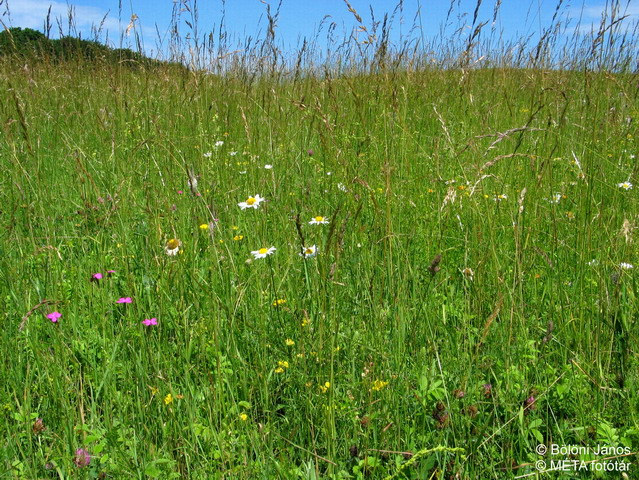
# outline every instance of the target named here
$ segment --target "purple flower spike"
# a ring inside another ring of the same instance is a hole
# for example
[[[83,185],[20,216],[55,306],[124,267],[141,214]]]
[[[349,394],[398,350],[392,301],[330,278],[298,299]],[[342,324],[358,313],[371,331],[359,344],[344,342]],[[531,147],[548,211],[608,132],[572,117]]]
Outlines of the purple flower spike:
[[[158,323],[156,318],[152,318],[150,319],[146,319],[141,322],[142,324],[146,326],[150,326],[157,325]]]
[[[88,450],[80,448],[76,450],[73,462],[79,468],[87,467],[90,463],[92,458]]]
[[[132,298],[130,297],[122,297],[115,302],[121,304],[127,303],[128,304],[132,303]]]
[[[47,315],[47,318],[53,323],[57,323],[62,315],[62,314],[56,311]]]

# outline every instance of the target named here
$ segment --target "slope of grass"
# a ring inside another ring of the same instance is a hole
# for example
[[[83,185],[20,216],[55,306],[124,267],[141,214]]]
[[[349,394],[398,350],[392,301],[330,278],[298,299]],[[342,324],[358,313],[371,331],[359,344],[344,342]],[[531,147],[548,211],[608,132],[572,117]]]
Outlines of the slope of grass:
[[[52,69],[37,63],[21,69],[7,59],[0,68],[4,90],[0,97],[2,135],[0,298],[2,314],[0,384],[1,469],[8,478],[383,478],[398,472],[396,478],[505,478],[535,472],[537,443],[622,446],[637,451],[637,290],[636,265],[637,190],[618,185],[637,180],[637,77],[623,74],[506,69],[384,72],[380,74],[249,82],[174,69],[135,72],[109,65],[69,64]],[[257,209],[241,210],[238,204],[257,194],[267,198]],[[276,253],[256,260],[250,252],[273,246]],[[170,238],[182,243],[175,257],[165,253]],[[315,257],[300,257],[301,244],[318,248]],[[76,450],[82,447],[93,456],[85,468]],[[55,311],[63,314],[56,324],[45,316]],[[316,216],[326,217],[328,224],[308,224]],[[189,188],[189,176],[198,176],[197,187]],[[154,317],[158,325],[141,325]]]

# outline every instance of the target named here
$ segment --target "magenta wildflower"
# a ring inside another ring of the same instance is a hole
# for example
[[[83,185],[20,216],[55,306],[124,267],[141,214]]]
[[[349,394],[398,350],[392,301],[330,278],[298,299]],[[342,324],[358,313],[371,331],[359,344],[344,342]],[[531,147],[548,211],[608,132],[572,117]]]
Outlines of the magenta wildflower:
[[[313,149],[309,149],[308,148],[307,153],[309,156],[313,156],[314,154],[314,153]]]
[[[482,386],[482,392],[485,398],[491,398],[493,393],[493,388],[491,384],[489,383],[487,383]]]
[[[76,466],[80,468],[87,467],[90,463],[92,458],[88,450],[80,448],[76,450],[73,462]]]
[[[130,297],[122,297],[115,302],[121,304],[128,303],[126,304],[132,303],[132,298]]]
[[[183,191],[182,190],[178,190],[177,193],[179,194],[183,194]]]
[[[526,414],[530,413],[528,412],[536,409],[536,400],[534,396],[535,395],[530,395],[525,401],[524,399],[523,405],[522,405],[524,409]]]
[[[97,282],[103,278],[103,274],[101,273],[96,273],[92,275],[91,281],[96,282]]]
[[[148,326],[157,325],[158,323],[157,319],[156,318],[152,318],[150,319],[146,319],[141,322],[143,325]]]
[[[62,314],[56,311],[47,315],[47,318],[53,323],[57,323],[62,315]]]
[[[116,273],[116,271],[114,270],[108,270],[107,273],[108,276],[110,276]]]

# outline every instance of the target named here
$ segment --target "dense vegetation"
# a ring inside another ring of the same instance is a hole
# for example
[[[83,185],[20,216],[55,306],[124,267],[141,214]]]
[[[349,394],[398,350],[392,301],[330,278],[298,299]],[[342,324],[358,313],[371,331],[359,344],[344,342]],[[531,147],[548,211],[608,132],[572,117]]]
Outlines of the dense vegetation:
[[[539,474],[563,455],[539,455],[538,443],[639,450],[638,297],[637,198],[639,86],[635,72],[525,68],[419,68],[377,60],[376,72],[247,74],[248,69],[228,70],[223,76],[163,66],[133,70],[83,53],[71,64],[0,58],[0,114],[0,230],[0,352],[0,437],[0,471],[9,478],[451,478],[594,478],[594,471]],[[629,478],[637,478],[635,453],[609,462],[630,462]],[[574,458],[601,464],[593,452],[581,452]]]
[[[110,63],[119,62],[131,65],[159,66],[163,63],[126,48],[113,49],[101,43],[68,36],[57,39],[49,38],[35,29],[15,27],[0,31],[0,56],[11,56],[24,59],[39,60],[45,60],[56,62],[69,60],[78,61],[78,60],[95,62],[100,61]]]

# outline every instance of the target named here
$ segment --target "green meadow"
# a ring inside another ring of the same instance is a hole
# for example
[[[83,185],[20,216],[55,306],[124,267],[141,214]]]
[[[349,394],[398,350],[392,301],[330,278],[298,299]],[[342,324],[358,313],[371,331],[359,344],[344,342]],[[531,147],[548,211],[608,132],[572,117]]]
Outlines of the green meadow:
[[[4,56],[0,61],[0,228],[0,439],[0,478],[379,479],[638,478],[639,421],[637,231],[638,224],[639,89],[633,68],[551,68],[538,64],[441,67],[377,59],[368,69],[267,70],[253,76],[247,66],[214,73],[167,64],[140,66],[81,58],[57,62]],[[544,473],[552,459],[575,458],[590,465],[603,461],[591,452],[565,455],[538,454],[539,444],[614,447],[612,464],[629,463],[624,473],[587,470]]]

